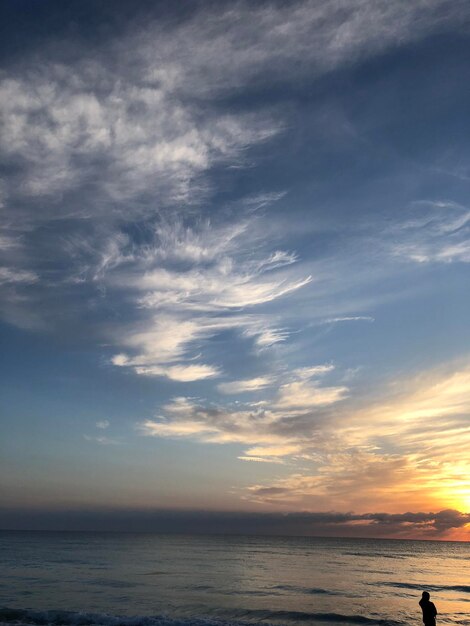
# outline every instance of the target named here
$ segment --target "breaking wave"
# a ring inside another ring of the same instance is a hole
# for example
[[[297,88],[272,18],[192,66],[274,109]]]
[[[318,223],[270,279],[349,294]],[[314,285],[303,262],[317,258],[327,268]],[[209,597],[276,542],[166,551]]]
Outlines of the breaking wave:
[[[282,611],[254,610],[240,611],[240,616],[244,619],[225,620],[205,618],[172,618],[164,615],[150,616],[119,616],[102,613],[95,613],[53,610],[47,611],[38,611],[23,609],[0,608],[0,624],[8,626],[170,626],[246,626],[252,624],[254,620],[265,623],[288,621],[302,622],[363,625],[368,626],[402,626],[402,622],[380,619],[375,619],[360,615],[345,615],[337,613],[311,613],[296,611]]]
[[[382,582],[367,583],[376,586],[383,586],[392,587],[415,590],[423,590],[440,592],[441,591],[456,591],[461,592],[470,593],[470,585],[436,585],[409,583],[397,582],[393,582],[388,581]]]

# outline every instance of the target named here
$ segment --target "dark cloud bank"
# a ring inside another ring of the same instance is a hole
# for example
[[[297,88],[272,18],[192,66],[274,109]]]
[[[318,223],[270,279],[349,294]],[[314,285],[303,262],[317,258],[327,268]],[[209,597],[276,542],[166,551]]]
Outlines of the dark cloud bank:
[[[368,513],[362,514],[334,512],[257,513],[249,512],[223,512],[205,511],[113,509],[91,510],[50,510],[2,509],[0,513],[0,528],[10,530],[91,531],[147,532],[201,534],[233,534],[348,537],[411,537],[437,539],[452,529],[461,528],[470,523],[470,514],[450,509],[437,512],[410,512],[397,514],[379,513]]]

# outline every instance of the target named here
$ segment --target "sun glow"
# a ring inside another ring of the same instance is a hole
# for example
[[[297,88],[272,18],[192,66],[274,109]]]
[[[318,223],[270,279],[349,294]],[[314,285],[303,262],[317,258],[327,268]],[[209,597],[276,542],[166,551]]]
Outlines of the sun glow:
[[[451,497],[446,499],[446,503],[449,502],[449,506],[464,513],[470,512],[470,490],[467,486],[465,488],[453,490]]]
[[[466,477],[470,475],[470,468],[461,465],[463,463],[446,463],[445,466],[441,466],[436,472],[435,476],[424,481],[422,487],[432,495],[432,500],[437,508],[449,508],[458,510],[464,513],[470,511],[470,480]]]

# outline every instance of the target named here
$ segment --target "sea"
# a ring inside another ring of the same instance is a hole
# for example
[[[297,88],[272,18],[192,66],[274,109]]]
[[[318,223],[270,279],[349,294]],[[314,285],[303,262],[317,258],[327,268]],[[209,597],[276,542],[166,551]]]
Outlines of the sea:
[[[422,623],[418,602],[424,589],[429,591],[438,611],[438,625],[470,625],[470,544],[453,542],[408,541],[369,539],[312,538],[241,536],[195,536],[144,534],[57,532],[0,532],[0,622],[7,625],[20,624],[43,626],[239,626],[256,624],[298,626],[365,625],[396,626]]]

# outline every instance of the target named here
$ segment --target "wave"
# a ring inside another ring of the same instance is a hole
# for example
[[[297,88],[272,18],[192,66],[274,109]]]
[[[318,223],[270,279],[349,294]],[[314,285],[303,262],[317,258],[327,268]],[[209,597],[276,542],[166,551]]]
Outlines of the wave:
[[[355,556],[373,558],[378,558],[397,559],[402,560],[408,558],[408,555],[390,554],[382,553],[384,552],[345,552],[342,554],[349,556]]]
[[[376,586],[384,586],[401,588],[405,589],[434,591],[438,592],[443,591],[456,591],[461,592],[470,593],[470,585],[433,585],[410,583],[397,582],[393,582],[386,581],[382,582],[367,583]]]
[[[246,618],[256,618],[265,622],[275,621],[314,622],[368,625],[373,626],[403,626],[401,622],[377,618],[372,618],[361,615],[350,615],[335,613],[316,613],[296,611],[279,610],[275,611],[267,611],[259,609],[245,611],[243,616]]]
[[[329,590],[322,588],[306,588],[292,585],[284,584],[278,584],[280,585],[273,586],[272,589],[277,590],[287,591],[291,591],[304,594],[315,595],[340,595],[344,596],[345,594],[341,592],[333,590]]]
[[[90,578],[88,581],[91,585],[104,587],[108,587],[120,589],[128,589],[137,587],[139,585],[136,583],[122,580],[118,580],[103,578]]]
[[[331,623],[336,624],[350,624],[368,626],[403,626],[402,622],[382,619],[375,619],[360,615],[346,615],[335,613],[308,613],[297,611],[282,611],[254,610],[240,611],[239,616],[245,619],[226,620],[206,618],[172,618],[164,615],[150,616],[119,616],[102,613],[93,613],[55,610],[36,611],[27,609],[14,609],[3,607],[0,611],[0,624],[19,626],[249,626],[253,623],[250,619],[266,623],[283,621]]]

